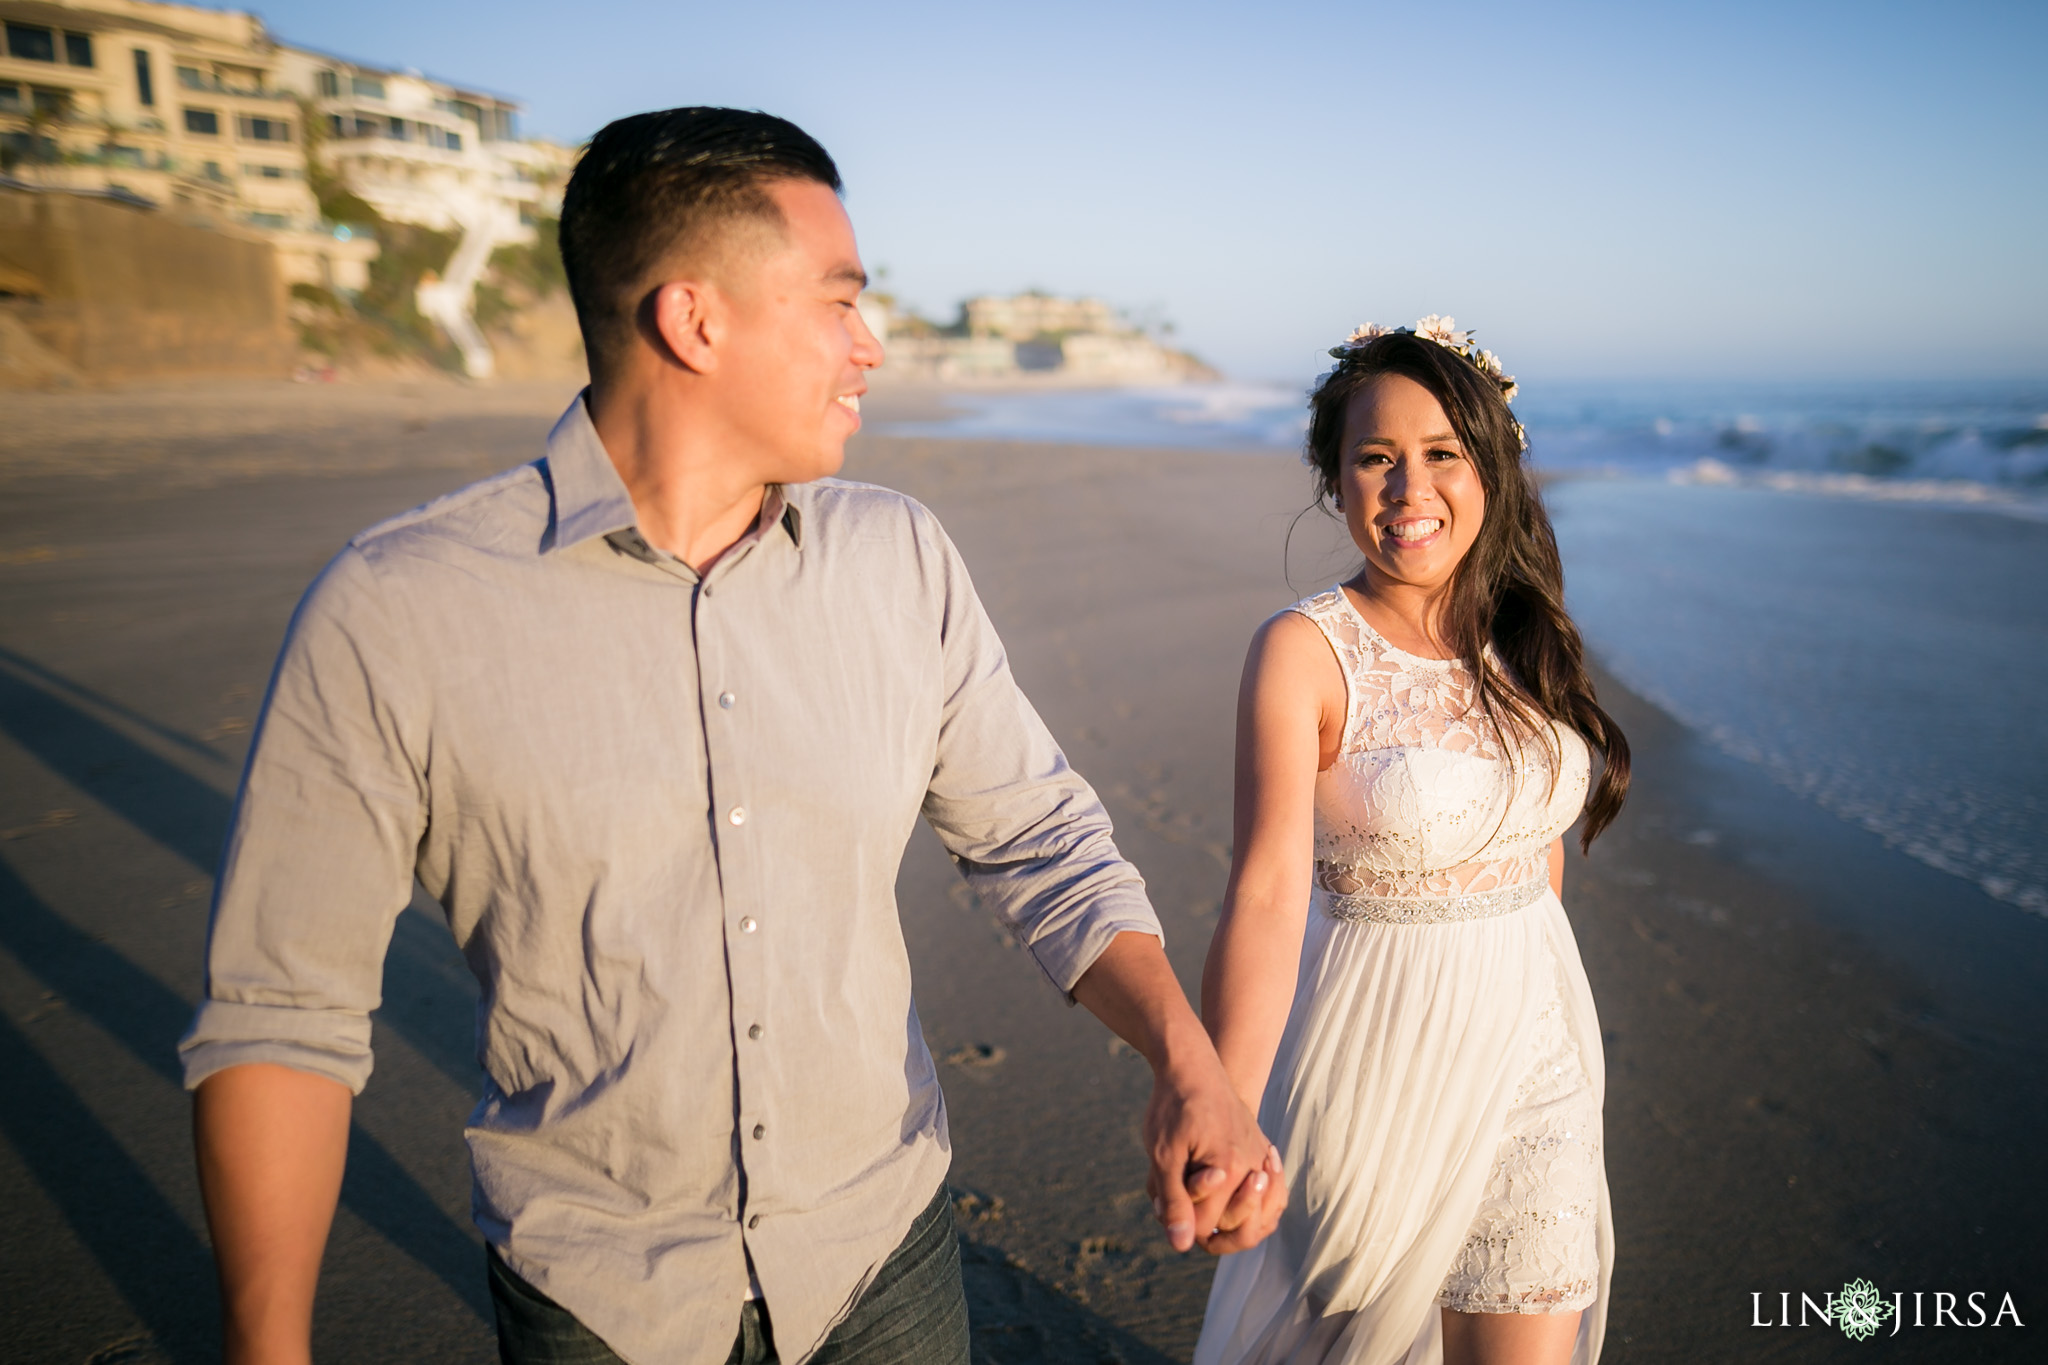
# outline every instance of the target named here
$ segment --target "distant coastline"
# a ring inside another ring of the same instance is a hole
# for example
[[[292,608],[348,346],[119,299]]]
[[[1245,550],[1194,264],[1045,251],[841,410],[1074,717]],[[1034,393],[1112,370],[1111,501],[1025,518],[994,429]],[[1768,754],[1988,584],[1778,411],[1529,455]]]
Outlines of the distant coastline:
[[[1054,388],[1165,385],[1219,380],[1222,376],[1195,356],[1173,348],[1095,298],[1066,298],[1035,290],[1012,296],[981,295],[963,301],[955,321],[941,325],[898,307],[894,296],[872,290],[861,299],[862,317],[888,350],[883,382],[911,382],[949,386]]]

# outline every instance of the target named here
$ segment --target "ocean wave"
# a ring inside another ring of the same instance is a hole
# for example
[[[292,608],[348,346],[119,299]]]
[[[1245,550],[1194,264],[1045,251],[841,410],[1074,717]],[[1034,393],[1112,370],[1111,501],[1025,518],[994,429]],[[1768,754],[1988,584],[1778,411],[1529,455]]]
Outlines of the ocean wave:
[[[1710,457],[1668,471],[1666,477],[1672,483],[1714,486],[1759,487],[1778,491],[1893,502],[1905,502],[1977,508],[2048,521],[2048,489],[2018,488],[1959,478],[1880,477],[1867,474],[1765,469],[1741,469]]]
[[[1540,471],[1669,475],[1683,481],[1743,483],[1837,496],[1986,505],[2021,511],[2048,500],[2048,381],[1977,384],[1754,385],[1536,384],[1516,409],[1531,435],[1531,461]],[[1285,385],[1227,382],[1158,387],[960,392],[946,397],[955,414],[942,421],[898,424],[887,429],[900,434],[1300,452],[1308,425],[1305,389]]]
[[[1801,488],[1863,496],[1873,487],[1934,482],[2048,494],[2048,383],[2016,381],[1998,386],[1882,385],[1694,390],[1580,386],[1563,388],[1521,414],[1532,437],[1532,458],[1539,466],[1560,470],[1595,467],[1654,471],[1689,467],[1812,476]]]

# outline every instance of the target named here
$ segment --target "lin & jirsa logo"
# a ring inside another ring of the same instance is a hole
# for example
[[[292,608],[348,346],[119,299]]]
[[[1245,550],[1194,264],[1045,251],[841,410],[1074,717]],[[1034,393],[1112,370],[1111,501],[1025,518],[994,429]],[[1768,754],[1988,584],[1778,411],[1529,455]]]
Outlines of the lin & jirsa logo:
[[[1795,1312],[1792,1291],[1780,1291],[1778,1318],[1771,1320],[1765,1307],[1765,1292],[1752,1292],[1752,1327],[1803,1327],[1815,1323],[1834,1326],[1853,1339],[1866,1340],[1880,1332],[1889,1320],[1893,1337],[1904,1327],[1961,1328],[2024,1326],[2010,1292],[2002,1294],[1995,1312],[1988,1307],[1991,1292],[1979,1290],[1965,1293],[1913,1291],[1909,1313],[1906,1292],[1897,1292],[1887,1298],[1874,1284],[1860,1277],[1845,1284],[1839,1292],[1824,1292],[1820,1302],[1801,1290]]]

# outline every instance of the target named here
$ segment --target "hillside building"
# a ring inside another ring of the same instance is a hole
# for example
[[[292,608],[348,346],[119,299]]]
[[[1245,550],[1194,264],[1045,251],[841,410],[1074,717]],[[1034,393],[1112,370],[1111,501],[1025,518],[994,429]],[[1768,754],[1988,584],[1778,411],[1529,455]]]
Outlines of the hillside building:
[[[280,52],[281,80],[303,93],[306,115],[318,120],[313,138],[327,171],[387,220],[459,233],[461,239],[442,277],[422,284],[417,304],[462,350],[465,368],[473,377],[487,377],[495,368],[490,348],[472,319],[474,288],[498,245],[532,242],[536,220],[559,215],[561,195],[576,154],[556,144],[518,137],[518,103],[506,97],[405,71],[376,66],[289,46]]]
[[[284,279],[349,293],[363,288],[378,245],[358,227],[324,222],[309,179],[308,146],[317,148],[325,169],[387,220],[462,234],[444,277],[424,285],[419,304],[460,346],[471,374],[490,373],[490,351],[471,321],[473,288],[497,245],[532,240],[535,220],[556,215],[574,152],[518,136],[518,103],[499,95],[279,43],[254,14],[140,0],[0,0],[0,172],[26,187],[86,192],[205,217],[227,231],[270,241]]]
[[[307,178],[298,95],[283,75],[282,52],[256,15],[134,0],[0,0],[6,40],[0,54],[0,172],[37,188],[91,191],[198,214],[272,242],[285,277],[358,288],[376,244],[323,227]]]

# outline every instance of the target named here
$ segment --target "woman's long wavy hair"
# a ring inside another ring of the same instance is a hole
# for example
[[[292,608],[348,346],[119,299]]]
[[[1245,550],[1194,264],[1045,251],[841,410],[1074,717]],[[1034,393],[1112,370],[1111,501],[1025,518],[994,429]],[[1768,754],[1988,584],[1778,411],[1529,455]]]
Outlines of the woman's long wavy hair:
[[[1548,732],[1544,719],[1575,729],[1602,758],[1602,772],[1588,805],[1580,844],[1583,852],[1619,813],[1629,785],[1630,761],[1627,739],[1599,704],[1585,663],[1582,637],[1564,608],[1562,566],[1553,530],[1523,457],[1521,432],[1503,395],[1502,382],[1444,346],[1403,331],[1381,335],[1346,355],[1313,389],[1306,458],[1315,471],[1320,503],[1338,492],[1346,411],[1354,395],[1384,375],[1402,375],[1425,387],[1440,403],[1478,474],[1486,497],[1479,533],[1444,590],[1440,621],[1443,641],[1475,670],[1479,704],[1490,722],[1512,743]]]

